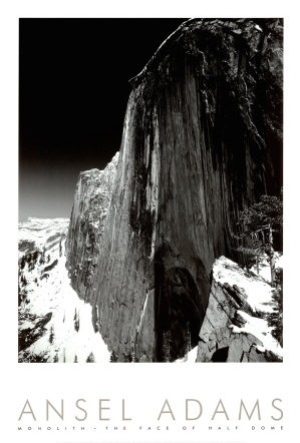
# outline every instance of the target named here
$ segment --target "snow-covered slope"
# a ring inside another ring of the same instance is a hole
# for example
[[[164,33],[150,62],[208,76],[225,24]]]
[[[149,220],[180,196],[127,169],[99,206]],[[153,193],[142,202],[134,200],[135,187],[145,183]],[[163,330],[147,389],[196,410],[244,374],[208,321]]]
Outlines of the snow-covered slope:
[[[212,282],[209,302],[204,321],[200,330],[197,362],[221,361],[234,362],[256,362],[283,361],[283,348],[273,334],[274,327],[270,325],[270,315],[280,316],[278,302],[275,297],[275,289],[263,278],[241,268],[237,264],[222,255],[214,264],[212,272]]]
[[[65,265],[65,240],[69,222],[69,219],[31,219],[19,225],[19,362],[108,362],[110,354],[100,335],[94,332],[91,319],[91,306],[79,299],[75,291],[71,288]]]

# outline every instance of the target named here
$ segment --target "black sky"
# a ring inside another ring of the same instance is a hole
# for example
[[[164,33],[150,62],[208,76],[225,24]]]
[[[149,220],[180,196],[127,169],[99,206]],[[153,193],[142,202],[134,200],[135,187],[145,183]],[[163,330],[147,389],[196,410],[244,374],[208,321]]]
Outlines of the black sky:
[[[20,19],[19,70],[19,218],[24,221],[28,216],[45,217],[69,216],[78,175],[80,171],[95,167],[102,169],[120,147],[123,123],[127,101],[130,91],[129,79],[138,74],[162,41],[186,19]]]

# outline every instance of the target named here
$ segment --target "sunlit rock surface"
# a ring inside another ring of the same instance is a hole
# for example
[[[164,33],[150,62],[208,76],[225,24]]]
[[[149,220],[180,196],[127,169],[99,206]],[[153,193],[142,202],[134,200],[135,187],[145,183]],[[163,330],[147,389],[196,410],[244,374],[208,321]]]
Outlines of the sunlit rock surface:
[[[74,199],[66,245],[67,253],[67,266],[71,280],[72,286],[77,292],[80,297],[86,301],[86,290],[89,289],[93,281],[94,274],[98,261],[100,240],[103,233],[104,223],[111,197],[119,154],[117,153],[105,169],[101,171],[97,169],[88,170],[80,173]]]
[[[214,264],[213,268],[211,289],[207,311],[200,331],[197,362],[266,362],[271,355],[277,356],[279,362],[282,358],[282,349],[276,339],[272,336],[271,329],[268,323],[268,314],[273,313],[276,306],[273,296],[274,289],[260,277],[251,272],[244,271],[235,263],[224,257],[220,257]]]
[[[274,19],[192,19],[180,26],[161,46],[139,75],[131,79],[132,91],[129,98],[125,119],[119,160],[110,203],[99,243],[93,240],[94,230],[89,223],[90,201],[95,190],[84,191],[83,176],[76,194],[71,221],[71,238],[68,242],[68,263],[73,285],[80,296],[92,304],[94,324],[117,361],[165,361],[166,347],[172,361],[184,356],[187,331],[191,338],[192,346],[196,346],[208,303],[210,290],[210,274],[214,260],[221,255],[232,257],[234,242],[232,234],[235,229],[239,210],[265,193],[278,194],[281,185],[282,147],[282,22]],[[98,186],[96,178],[91,180],[92,188]]]

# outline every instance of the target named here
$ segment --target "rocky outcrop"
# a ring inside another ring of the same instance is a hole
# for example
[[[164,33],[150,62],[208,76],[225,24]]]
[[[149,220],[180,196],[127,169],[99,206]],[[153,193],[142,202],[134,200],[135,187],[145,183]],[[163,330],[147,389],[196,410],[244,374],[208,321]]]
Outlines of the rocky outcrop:
[[[104,223],[110,202],[119,154],[117,153],[104,170],[94,169],[80,173],[75,194],[66,244],[67,266],[71,280],[71,284],[78,294],[80,298],[86,300],[86,292],[93,283],[93,279],[99,256],[99,244],[104,228]]]
[[[199,336],[198,354],[197,362],[266,362],[273,355],[277,356],[279,361],[282,356],[282,348],[272,335],[267,318],[275,309],[275,301],[273,297],[273,290],[269,284],[255,274],[242,270],[237,264],[224,257],[220,257],[213,265],[212,282],[208,306]]]
[[[94,306],[94,317],[102,336],[118,361],[164,361],[167,348],[172,360],[183,356],[188,329],[192,346],[197,346],[199,333],[208,304],[210,289],[210,272],[215,258],[223,254],[233,256],[234,239],[232,233],[235,229],[239,210],[265,193],[276,194],[280,188],[282,141],[282,24],[280,20],[268,19],[263,20],[193,19],[184,23],[164,42],[140,74],[131,80],[132,90],[128,102],[116,180],[106,220],[100,249],[94,257],[95,270],[92,281],[77,287],[80,294]],[[85,253],[75,245],[69,248],[69,259],[71,274],[79,270]],[[73,211],[73,238],[80,244],[82,235],[77,217],[81,217],[82,209]]]

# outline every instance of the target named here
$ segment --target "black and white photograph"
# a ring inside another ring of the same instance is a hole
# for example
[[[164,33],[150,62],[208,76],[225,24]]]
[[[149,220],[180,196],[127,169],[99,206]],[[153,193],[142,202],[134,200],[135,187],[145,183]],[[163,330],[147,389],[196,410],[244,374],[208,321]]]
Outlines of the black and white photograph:
[[[19,233],[18,358],[20,363],[173,362],[177,363],[232,362],[283,362],[283,38],[284,22],[282,18],[82,19],[24,19],[19,20]]]
[[[1,347],[1,440],[25,443],[279,443],[299,440],[300,359],[298,323],[299,309],[299,192],[300,186],[298,137],[300,92],[299,15],[294,2],[221,0],[176,2],[156,0],[151,2],[80,0],[12,0],[0,4],[0,72],[1,220],[2,248],[0,256],[2,308],[0,327]]]

